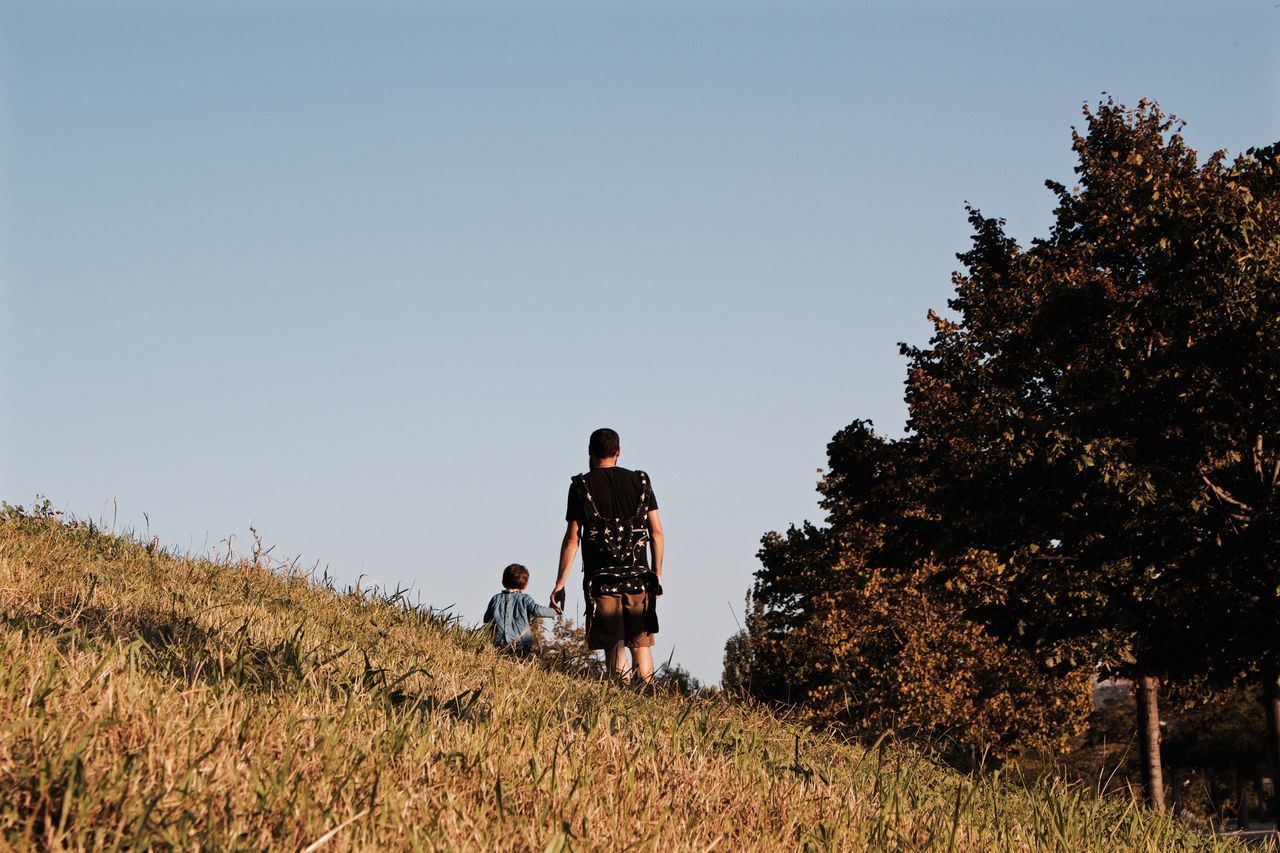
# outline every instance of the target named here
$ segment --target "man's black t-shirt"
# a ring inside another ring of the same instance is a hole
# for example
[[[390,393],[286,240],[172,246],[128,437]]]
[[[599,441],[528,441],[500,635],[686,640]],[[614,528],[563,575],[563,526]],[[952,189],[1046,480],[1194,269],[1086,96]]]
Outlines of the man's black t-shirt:
[[[640,476],[633,470],[615,466],[592,469],[585,475],[586,483],[598,511],[603,518],[630,518],[636,514],[641,496],[642,485]],[[570,483],[565,520],[586,524],[589,514],[576,486]],[[589,576],[606,562],[607,556],[594,552],[587,540],[583,539],[583,557],[584,573]],[[650,511],[659,509],[650,479],[650,491],[648,505]],[[648,552],[641,555],[643,567],[648,568]]]

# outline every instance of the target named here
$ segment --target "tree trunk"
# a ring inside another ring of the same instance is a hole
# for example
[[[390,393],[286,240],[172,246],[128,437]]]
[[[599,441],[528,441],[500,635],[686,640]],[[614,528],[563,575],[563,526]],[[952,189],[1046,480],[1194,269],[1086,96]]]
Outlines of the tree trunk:
[[[1280,830],[1280,677],[1275,662],[1271,661],[1263,665],[1262,673],[1263,681],[1263,700],[1267,723],[1267,750],[1270,761],[1274,798],[1276,805],[1276,826]]]
[[[1236,772],[1236,804],[1237,818],[1236,823],[1237,829],[1243,830],[1247,828],[1250,812],[1248,798],[1249,794],[1243,771],[1237,767]]]
[[[1141,674],[1135,681],[1135,694],[1137,718],[1137,730],[1142,786],[1149,806],[1158,813],[1163,813],[1165,809],[1163,780],[1160,749],[1161,742],[1158,697],[1160,679],[1155,675]]]

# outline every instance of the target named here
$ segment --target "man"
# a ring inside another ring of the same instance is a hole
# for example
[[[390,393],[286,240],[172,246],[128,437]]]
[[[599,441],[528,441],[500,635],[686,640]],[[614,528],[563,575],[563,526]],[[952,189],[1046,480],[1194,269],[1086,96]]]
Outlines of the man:
[[[587,638],[590,649],[604,649],[610,670],[624,678],[632,674],[649,683],[653,676],[652,647],[657,630],[656,601],[661,594],[664,536],[656,499],[646,473],[619,467],[620,441],[616,431],[604,427],[590,434],[589,449],[589,472],[572,479],[567,501],[566,528],[560,550],[558,577],[550,601],[557,612],[563,609],[566,583],[578,548],[582,544]],[[631,655],[631,668],[627,668],[627,649]]]

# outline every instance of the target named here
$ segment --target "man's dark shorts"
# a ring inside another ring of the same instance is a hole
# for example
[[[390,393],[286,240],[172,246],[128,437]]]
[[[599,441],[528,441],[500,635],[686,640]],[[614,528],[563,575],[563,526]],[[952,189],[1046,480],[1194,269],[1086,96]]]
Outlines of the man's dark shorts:
[[[604,594],[587,597],[590,603],[586,620],[588,646],[592,649],[611,649],[620,641],[630,648],[652,647],[654,643],[653,634],[657,633],[656,598],[647,592],[634,593]]]

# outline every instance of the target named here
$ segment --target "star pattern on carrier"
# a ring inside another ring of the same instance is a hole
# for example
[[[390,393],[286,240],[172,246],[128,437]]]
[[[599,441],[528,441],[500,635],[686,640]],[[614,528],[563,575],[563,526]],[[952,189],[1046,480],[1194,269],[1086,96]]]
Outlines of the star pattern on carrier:
[[[642,471],[635,471],[641,481],[641,496],[635,513],[629,518],[605,518],[599,511],[587,485],[585,475],[579,475],[573,479],[580,490],[587,513],[587,520],[583,528],[584,539],[594,547],[597,552],[606,556],[608,564],[599,567],[588,580],[592,594],[635,594],[656,589],[656,579],[643,560],[649,541],[648,513],[651,500],[651,490],[648,475]]]

